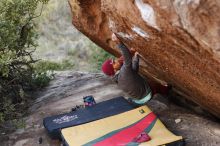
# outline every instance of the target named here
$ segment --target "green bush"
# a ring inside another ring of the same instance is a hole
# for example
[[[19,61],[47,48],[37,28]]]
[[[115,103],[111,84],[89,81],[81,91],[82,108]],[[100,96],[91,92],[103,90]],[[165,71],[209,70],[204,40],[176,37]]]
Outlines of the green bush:
[[[90,48],[92,49],[92,53],[91,57],[92,55],[91,59],[90,59],[93,65],[93,70],[91,70],[95,72],[99,72],[101,71],[101,67],[103,63],[106,59],[112,58],[112,59],[116,58],[114,56],[103,49],[102,49],[96,45],[94,44],[90,44]]]
[[[97,52],[97,55],[94,55],[93,59],[96,61],[96,65],[97,67],[96,68],[100,70],[102,65],[105,60],[110,58],[114,58],[114,56],[113,56],[109,53],[102,49],[98,49],[100,50],[97,50],[96,54]]]
[[[45,60],[38,61],[38,62],[34,65],[35,71],[39,72],[58,71],[66,70],[71,69],[74,67],[74,63],[70,60],[72,59],[65,59],[60,62],[56,62]]]
[[[32,53],[37,45],[36,43],[37,33],[35,29],[36,25],[33,20],[41,14],[42,9],[38,12],[36,12],[38,6],[42,6],[49,0],[1,0],[0,3],[0,122],[13,118],[16,118],[17,115],[15,111],[15,107],[21,103],[26,101],[26,91],[31,90],[35,86],[33,82],[33,75],[35,72],[32,64],[36,62],[32,57]]]
[[[1,100],[0,107],[1,112],[0,113],[0,123],[4,122],[6,118],[7,119],[10,119],[6,117],[10,117],[12,119],[16,117],[16,114],[11,114],[15,112],[15,104],[12,104],[12,102],[10,98],[6,99],[8,98],[3,97]]]
[[[38,72],[47,72],[48,70],[51,71],[57,70],[61,70],[62,67],[60,63],[50,61],[40,60],[42,61],[38,61],[34,66],[35,70]]]
[[[37,72],[34,74],[33,75],[33,84],[38,88],[42,88],[48,85],[50,81],[54,78],[54,76],[53,72],[49,71],[45,72]]]
[[[49,61],[42,60],[35,63],[34,68],[35,71],[33,75],[33,84],[40,88],[44,87],[48,85],[50,80],[54,78],[54,71],[58,71],[63,70],[72,69],[74,65],[68,60],[64,60],[60,63]]]

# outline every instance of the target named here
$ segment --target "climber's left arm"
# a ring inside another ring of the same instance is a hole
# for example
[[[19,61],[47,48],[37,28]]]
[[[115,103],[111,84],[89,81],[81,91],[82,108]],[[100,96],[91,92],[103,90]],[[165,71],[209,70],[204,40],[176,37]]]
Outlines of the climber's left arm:
[[[135,53],[135,55],[132,62],[132,69],[137,72],[138,72],[139,68],[139,57],[138,53]]]

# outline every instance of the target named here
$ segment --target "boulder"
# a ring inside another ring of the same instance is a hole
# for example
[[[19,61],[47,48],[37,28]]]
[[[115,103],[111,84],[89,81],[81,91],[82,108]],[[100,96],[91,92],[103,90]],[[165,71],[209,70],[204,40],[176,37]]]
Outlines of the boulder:
[[[145,77],[153,79],[162,83],[167,83],[172,84],[174,91],[186,98],[198,104],[216,116],[220,117],[220,35],[220,1],[214,0],[165,0],[161,1],[149,0],[69,0],[73,19],[72,20],[73,25],[80,31],[101,47],[116,56],[120,55],[119,51],[111,40],[111,35],[113,31],[129,48],[134,47],[141,56],[142,60],[140,73]]]

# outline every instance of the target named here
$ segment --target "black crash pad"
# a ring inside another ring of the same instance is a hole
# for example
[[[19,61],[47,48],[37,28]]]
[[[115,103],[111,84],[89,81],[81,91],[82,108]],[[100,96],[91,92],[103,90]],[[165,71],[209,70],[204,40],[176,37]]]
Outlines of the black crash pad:
[[[67,127],[74,126],[87,123],[93,121],[108,117],[114,115],[119,114],[133,109],[136,108],[123,97],[117,97],[112,99],[98,103],[94,106],[88,107],[71,112],[67,113],[44,118],[43,120],[43,124],[51,138],[56,139],[61,139],[61,135],[60,130]]]

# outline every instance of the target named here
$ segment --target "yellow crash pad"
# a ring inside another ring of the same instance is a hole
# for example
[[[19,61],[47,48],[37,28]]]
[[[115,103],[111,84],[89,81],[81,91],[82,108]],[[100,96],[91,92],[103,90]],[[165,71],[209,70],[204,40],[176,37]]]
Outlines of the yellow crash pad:
[[[76,126],[67,128],[61,130],[61,133],[66,145],[73,146],[92,146],[90,145],[99,146],[107,146],[128,145],[153,146],[170,144],[174,142],[178,143],[178,142],[182,143],[182,136],[177,136],[170,132],[157,117],[147,106],[143,106],[114,116],[113,116],[81,125]],[[146,132],[151,137],[151,141],[140,143],[133,142],[133,139],[138,136],[142,132]]]

